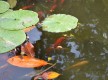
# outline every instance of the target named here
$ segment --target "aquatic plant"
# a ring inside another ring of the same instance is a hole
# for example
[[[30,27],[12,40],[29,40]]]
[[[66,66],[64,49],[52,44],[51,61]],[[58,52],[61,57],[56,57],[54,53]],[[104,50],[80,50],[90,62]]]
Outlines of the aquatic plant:
[[[37,24],[38,20],[39,22],[38,16],[39,15],[35,12],[28,10],[19,10],[13,11],[9,9],[9,5],[8,3],[4,1],[0,1],[0,12],[1,10],[0,19],[0,46],[1,50],[0,48],[0,53],[4,53],[9,51],[20,45],[26,40],[26,36],[24,31],[22,30],[28,27],[32,27],[30,26]]]
[[[42,29],[45,31],[57,33],[61,32],[65,32],[75,28],[77,27],[78,19],[75,17],[70,15],[62,14],[54,14],[50,16],[49,16],[46,18],[45,19],[42,23],[42,27],[43,25]]]

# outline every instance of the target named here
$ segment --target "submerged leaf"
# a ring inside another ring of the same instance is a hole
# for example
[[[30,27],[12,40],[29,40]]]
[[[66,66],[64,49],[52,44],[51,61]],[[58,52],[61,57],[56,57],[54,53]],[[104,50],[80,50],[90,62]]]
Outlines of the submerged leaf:
[[[11,30],[15,30],[24,29],[28,27],[32,27],[30,26],[37,24],[38,20],[39,22],[38,16],[39,15],[35,12],[28,10],[15,10],[17,11],[9,12],[9,13],[2,16],[1,18],[4,19],[9,19],[12,21],[10,22],[4,21],[0,21],[0,27],[4,29]]]
[[[50,64],[45,61],[40,59],[39,59],[26,56],[22,56],[22,58],[19,56],[15,56],[11,58],[10,58],[6,61],[9,61],[7,62],[15,66],[27,68],[39,67],[44,66],[48,64]]]
[[[11,31],[0,29],[0,53],[4,53],[9,51],[13,49],[21,44],[25,41],[26,37],[25,33],[21,30],[17,31]]]
[[[9,9],[10,5],[6,2],[4,1],[0,1],[0,13],[4,13],[5,12]]]
[[[34,57],[35,56],[34,47],[30,42],[26,42],[25,44],[21,46],[21,52],[27,54],[27,56]]]
[[[65,32],[70,30],[76,28],[78,21],[79,20],[75,17],[70,15],[62,14],[55,14],[53,15],[52,15],[46,18],[42,23],[42,26],[44,27],[42,27],[44,31],[53,32],[57,33],[61,32]]]

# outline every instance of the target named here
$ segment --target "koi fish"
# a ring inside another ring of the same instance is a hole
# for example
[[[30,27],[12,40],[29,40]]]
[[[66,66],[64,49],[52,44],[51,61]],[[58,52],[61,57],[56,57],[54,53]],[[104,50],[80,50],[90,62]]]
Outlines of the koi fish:
[[[21,8],[20,9],[26,10],[34,7],[35,5],[33,3],[32,5],[24,6]]]
[[[52,6],[51,7],[49,12],[53,12],[57,7],[57,5],[55,4]]]
[[[30,42],[26,42],[25,44],[21,46],[21,54],[24,55],[25,54],[31,57],[34,57],[35,56],[34,47]]]
[[[65,0],[61,0],[61,2],[59,3],[63,4]]]
[[[47,48],[46,52],[47,54],[53,50],[53,49],[58,47],[66,38],[65,36],[58,38],[51,47]]]
[[[69,70],[69,69],[77,67],[82,66],[89,63],[89,61],[83,61],[79,62],[71,66],[64,70]]]
[[[41,19],[45,18],[45,13],[43,11],[39,11],[37,12],[38,14],[39,19]]]
[[[60,4],[63,4],[65,0],[60,0]],[[56,4],[57,2],[57,0],[53,0],[53,3]]]
[[[53,46],[55,48],[61,44],[61,43],[67,38],[63,36],[63,37],[58,38],[54,43]]]

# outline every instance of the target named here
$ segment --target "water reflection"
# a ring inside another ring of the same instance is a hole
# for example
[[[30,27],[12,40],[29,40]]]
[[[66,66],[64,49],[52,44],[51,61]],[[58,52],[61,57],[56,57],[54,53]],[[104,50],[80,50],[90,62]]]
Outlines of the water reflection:
[[[68,14],[75,16],[79,19],[79,21],[82,25],[76,29],[66,33],[69,35],[71,32],[75,37],[75,38],[65,42],[64,41],[63,48],[67,49],[65,50],[53,50],[51,53],[50,57],[52,57],[52,62],[57,62],[58,63],[55,70],[60,73],[62,74],[62,76],[54,80],[108,80],[108,13],[107,0],[64,0],[66,1],[62,5],[56,4],[59,6],[50,14],[55,14],[59,13]],[[60,34],[53,34],[47,33],[47,34],[43,36],[43,42],[41,41],[44,46],[42,44],[42,50],[45,50],[47,46],[48,47],[53,44],[54,40],[62,35]],[[15,78],[18,77],[19,77],[20,80],[30,80],[30,77],[28,78],[26,75],[30,73],[32,71],[37,71],[33,69],[27,70],[29,69],[25,69],[17,68],[11,66],[12,68],[12,72],[13,70],[18,71],[16,72],[20,74],[13,74],[15,73],[11,74],[14,75],[14,79],[11,80],[17,79]],[[37,3],[37,6],[32,10],[36,11],[40,11],[41,10],[45,12],[46,15],[46,13],[50,8],[53,2],[53,0],[49,3],[47,2],[46,4],[44,0],[36,0],[38,1],[32,0],[34,1],[29,4],[33,3]],[[86,65],[81,67],[71,69],[68,71],[64,71],[66,68],[72,65],[78,61],[80,61],[81,60],[88,60],[89,62],[90,63]],[[7,76],[11,79],[7,74],[9,74],[9,72],[7,73],[2,73],[0,77],[4,80],[2,76],[3,76],[3,74]],[[23,0],[23,2],[18,3],[21,5],[28,4],[30,3],[26,3],[25,0]],[[32,41],[34,42],[37,38],[33,37],[35,35],[29,34],[32,35],[33,39]],[[5,63],[3,56],[1,60],[0,58],[0,62],[4,62]],[[34,75],[35,73],[31,73],[30,76],[35,76]],[[41,32],[39,32],[39,35],[41,35]],[[22,79],[20,76],[22,76],[23,75]],[[39,49],[41,48],[40,46]],[[40,38],[39,36],[38,38]],[[46,51],[42,51],[44,52]]]

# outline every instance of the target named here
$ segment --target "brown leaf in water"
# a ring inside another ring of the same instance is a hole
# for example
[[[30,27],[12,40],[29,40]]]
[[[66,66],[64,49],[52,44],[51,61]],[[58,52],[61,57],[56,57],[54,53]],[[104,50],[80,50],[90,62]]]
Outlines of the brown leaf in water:
[[[30,42],[26,42],[25,44],[21,46],[21,55],[23,53],[24,55],[24,52],[27,56],[34,57],[35,56],[34,47]]]
[[[48,64],[50,64],[45,61],[40,59],[34,58],[27,56],[22,56],[22,58],[19,56],[15,56],[13,57],[8,59],[8,60],[6,61],[12,65],[20,67],[28,68],[39,67],[44,66]]]
[[[28,32],[34,28],[36,27],[34,26],[29,27],[22,30],[25,32]]]

